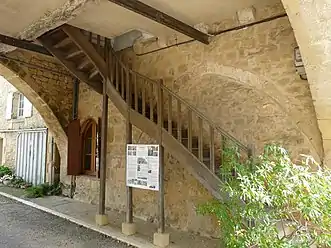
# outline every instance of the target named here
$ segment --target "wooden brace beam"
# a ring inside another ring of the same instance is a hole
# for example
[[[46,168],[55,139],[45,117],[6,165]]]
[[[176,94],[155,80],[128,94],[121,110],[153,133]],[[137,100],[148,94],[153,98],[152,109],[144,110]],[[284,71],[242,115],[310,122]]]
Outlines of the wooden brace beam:
[[[205,44],[210,44],[210,36],[194,28],[187,24],[183,23],[183,22],[156,9],[137,0],[107,0],[113,3],[121,6],[127,9],[146,17],[156,22],[166,26],[188,36]]]
[[[51,56],[53,55],[48,51],[48,50],[41,46],[30,42],[25,40],[22,40],[11,37],[1,34],[0,35],[0,43],[1,43],[15,47],[30,51],[46,55]]]

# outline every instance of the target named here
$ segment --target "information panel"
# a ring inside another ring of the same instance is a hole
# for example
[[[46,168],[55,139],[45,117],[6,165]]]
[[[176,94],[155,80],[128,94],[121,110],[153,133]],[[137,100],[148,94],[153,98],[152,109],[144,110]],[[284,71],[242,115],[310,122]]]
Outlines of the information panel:
[[[127,155],[126,182],[127,186],[132,187],[157,191],[159,190],[159,145],[155,145],[129,144],[127,147]]]

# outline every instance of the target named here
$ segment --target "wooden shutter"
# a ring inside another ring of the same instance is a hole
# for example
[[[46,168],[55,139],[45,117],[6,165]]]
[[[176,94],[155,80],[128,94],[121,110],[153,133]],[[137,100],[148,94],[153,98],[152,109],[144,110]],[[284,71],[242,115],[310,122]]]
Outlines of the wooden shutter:
[[[80,175],[82,170],[81,160],[81,156],[82,140],[80,132],[80,121],[78,120],[72,120],[68,126],[68,157],[67,174],[70,175]]]
[[[33,108],[31,103],[25,96],[24,99],[24,104],[23,117],[31,117],[32,115],[32,110]]]

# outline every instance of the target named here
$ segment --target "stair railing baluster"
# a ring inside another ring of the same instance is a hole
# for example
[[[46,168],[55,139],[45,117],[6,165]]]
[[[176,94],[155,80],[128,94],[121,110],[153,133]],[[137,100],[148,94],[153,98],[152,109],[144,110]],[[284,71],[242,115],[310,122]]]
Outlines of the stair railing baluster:
[[[172,108],[172,96],[168,91],[168,105],[169,103],[168,110],[168,131],[172,136],[172,121],[173,117]]]
[[[161,132],[160,135],[162,135],[162,129],[164,124],[163,122],[164,118],[163,113],[164,115],[163,95],[163,91],[162,88],[163,80],[158,80],[158,83],[156,84],[157,92],[156,91],[157,97],[157,121],[158,125],[161,130],[159,131]],[[160,138],[162,138],[161,136]]]
[[[225,161],[225,156],[226,142],[226,138],[222,133],[221,138],[221,165],[223,168]],[[229,175],[227,175],[223,173],[220,175],[221,179],[222,180],[226,182],[227,180],[227,176]]]
[[[117,59],[115,65],[115,77],[116,89],[119,93],[119,86],[120,82],[118,81],[120,81],[119,76],[119,62]]]
[[[112,52],[110,53],[111,59],[111,80],[113,81],[111,81],[114,86],[116,85],[116,58],[114,57]]]
[[[210,128],[210,167],[211,171],[215,174],[215,141],[214,134],[215,136],[214,131],[215,131],[213,127],[210,125],[209,124]]]
[[[101,48],[100,43],[101,39],[100,35],[97,35],[97,51],[100,55],[101,53]]]
[[[145,118],[146,116],[146,83],[145,79],[141,79],[143,80],[142,87],[142,114]]]
[[[199,131],[199,135],[198,140],[199,144],[198,148],[199,146],[198,156],[201,162],[202,160],[203,162],[203,121],[201,117],[198,118]]]
[[[134,88],[134,102],[135,110],[138,112],[138,87],[137,74],[135,73],[131,76],[133,76]]]
[[[121,95],[124,100],[125,94],[124,95],[125,90],[125,83],[124,68],[120,63],[121,79],[120,77],[121,91]]]
[[[154,110],[154,103],[153,99],[154,101],[153,85],[152,83],[148,82],[149,86],[148,88],[149,90],[149,99],[150,115],[150,120],[154,122],[153,120]]]
[[[131,95],[130,79],[130,74],[129,70],[125,68],[125,72],[126,78],[125,76],[126,81],[125,79],[126,93],[126,100],[128,108],[129,109],[131,109],[131,100],[130,93]]]
[[[192,151],[192,137],[193,139],[192,134],[192,111],[189,107],[188,112],[188,148],[191,153]]]
[[[182,142],[182,131],[181,114],[181,102],[178,98],[177,100],[177,138],[180,143]]]

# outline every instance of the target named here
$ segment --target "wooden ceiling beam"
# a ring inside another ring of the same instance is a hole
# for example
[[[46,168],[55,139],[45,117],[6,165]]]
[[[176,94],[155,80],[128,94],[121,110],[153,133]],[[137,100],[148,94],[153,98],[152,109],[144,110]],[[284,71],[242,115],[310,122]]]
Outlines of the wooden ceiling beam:
[[[11,37],[1,34],[0,35],[0,43],[1,43],[12,46],[18,48],[34,52],[50,56],[52,56],[52,54],[46,49],[44,47],[33,43],[25,40],[22,40]]]
[[[156,22],[166,26],[188,36],[205,44],[210,44],[210,36],[177,19],[158,10],[146,4],[136,0],[107,0],[113,3],[123,7],[129,10],[146,17]]]

